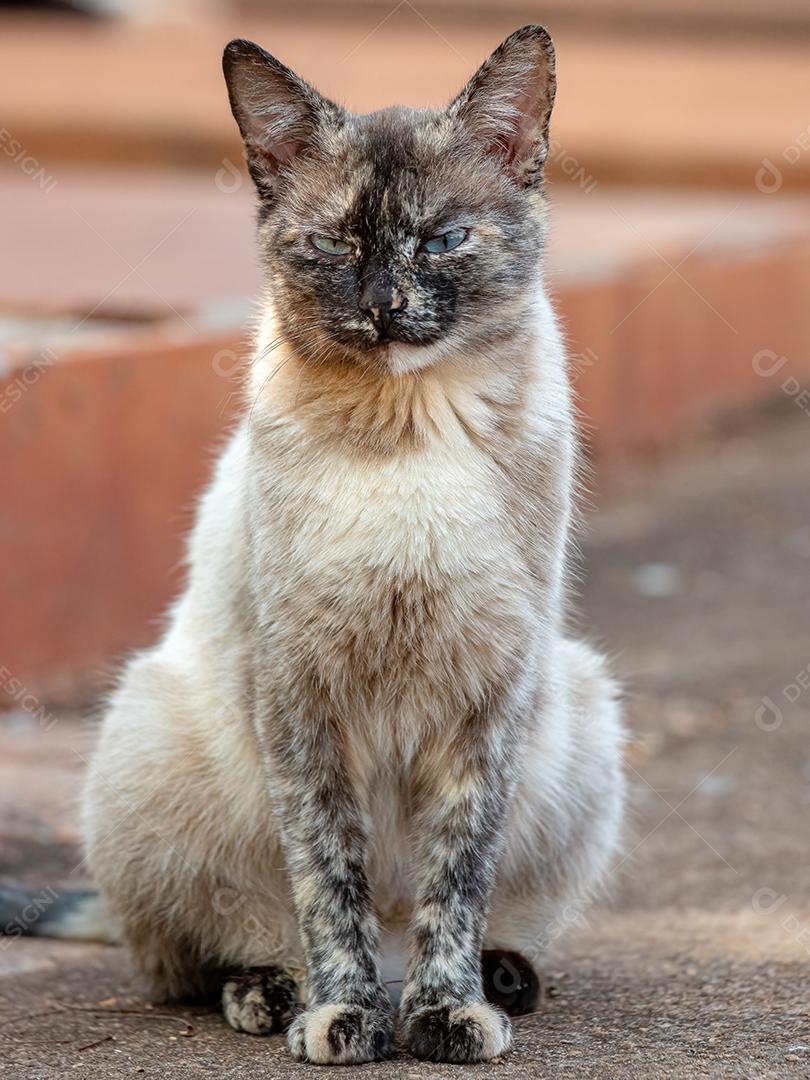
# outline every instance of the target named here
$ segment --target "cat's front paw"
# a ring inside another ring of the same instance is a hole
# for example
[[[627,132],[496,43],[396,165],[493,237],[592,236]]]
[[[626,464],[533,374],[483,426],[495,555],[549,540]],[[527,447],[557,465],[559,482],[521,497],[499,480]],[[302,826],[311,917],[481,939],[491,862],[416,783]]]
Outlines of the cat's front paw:
[[[471,1004],[434,1006],[418,1009],[405,1018],[404,1034],[407,1047],[415,1057],[425,1060],[439,1062],[464,1063],[489,1060],[504,1053],[510,1048],[512,1039],[511,1024],[506,1014],[485,1002]]]
[[[348,1003],[324,1005],[306,1010],[295,1019],[288,1033],[288,1044],[292,1054],[297,1060],[318,1064],[354,1064],[387,1058],[391,1053],[394,1025],[393,1013],[379,1009],[371,1009]]]

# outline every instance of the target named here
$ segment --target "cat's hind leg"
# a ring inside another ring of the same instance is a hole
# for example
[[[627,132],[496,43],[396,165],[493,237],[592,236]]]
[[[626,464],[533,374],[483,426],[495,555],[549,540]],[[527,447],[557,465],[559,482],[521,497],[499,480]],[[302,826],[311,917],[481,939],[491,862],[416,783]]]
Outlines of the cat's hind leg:
[[[143,654],[131,663],[107,714],[86,778],[83,809],[85,848],[92,875],[153,1001],[219,998],[226,974],[266,964],[296,970],[300,963],[297,929],[277,834],[251,729],[234,706],[217,698],[202,678],[163,654]]]
[[[286,969],[272,965],[247,969],[229,977],[223,986],[222,999],[223,1014],[228,1024],[236,1030],[254,1035],[265,1035],[285,1032],[303,1007],[299,995],[299,988],[295,979]]]
[[[483,991],[488,1002],[500,1008],[510,1016],[521,1016],[535,1011],[540,1001],[540,980],[533,964],[521,954],[511,950],[501,949],[484,949],[481,960]]]

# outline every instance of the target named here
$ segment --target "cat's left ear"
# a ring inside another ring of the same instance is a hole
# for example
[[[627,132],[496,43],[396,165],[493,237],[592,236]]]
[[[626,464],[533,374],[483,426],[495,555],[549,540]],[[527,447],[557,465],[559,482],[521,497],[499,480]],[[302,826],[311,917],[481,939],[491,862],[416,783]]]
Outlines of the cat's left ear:
[[[526,188],[537,186],[542,180],[543,166],[548,154],[549,140],[549,124],[556,90],[555,53],[552,39],[543,26],[528,25],[510,35],[483,64],[449,107],[487,151],[498,155],[517,183]]]

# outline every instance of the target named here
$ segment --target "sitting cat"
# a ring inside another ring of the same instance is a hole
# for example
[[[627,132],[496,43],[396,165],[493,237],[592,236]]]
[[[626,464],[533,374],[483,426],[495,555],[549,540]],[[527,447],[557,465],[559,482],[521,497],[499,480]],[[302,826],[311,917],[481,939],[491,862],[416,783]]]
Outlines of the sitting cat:
[[[616,689],[598,654],[565,636],[565,580],[576,449],[563,343],[542,281],[547,217],[542,178],[555,85],[553,46],[545,29],[529,25],[505,40],[449,106],[438,111],[395,108],[359,117],[328,100],[256,44],[234,40],[225,51],[225,76],[258,194],[258,235],[267,280],[245,415],[218,464],[190,541],[188,582],[159,645],[130,661],[110,708],[87,779],[83,819],[89,863],[109,913],[156,996],[175,998],[224,984],[224,1017],[237,1029],[259,1034],[287,1028],[292,1055],[315,1063],[354,1063],[388,1056],[397,1021],[379,956],[408,940],[398,1024],[406,1047],[419,1058],[457,1063],[489,1059],[511,1046],[509,1016],[533,1007],[542,947],[567,905],[585,903],[616,845],[623,798]]]

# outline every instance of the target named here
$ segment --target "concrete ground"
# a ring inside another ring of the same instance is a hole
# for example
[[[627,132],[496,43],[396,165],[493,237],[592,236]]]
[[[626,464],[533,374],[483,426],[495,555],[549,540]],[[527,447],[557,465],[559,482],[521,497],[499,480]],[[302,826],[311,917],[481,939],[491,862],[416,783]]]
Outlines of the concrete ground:
[[[633,803],[624,850],[613,869],[608,898],[557,941],[547,963],[544,999],[537,1014],[517,1020],[514,1050],[502,1061],[469,1068],[484,1077],[733,1078],[810,1077],[810,880],[807,869],[810,805],[810,515],[810,420],[787,396],[775,411],[684,448],[669,463],[603,480],[585,549],[582,624],[609,646],[625,681],[632,737],[626,758]],[[16,1078],[157,1076],[276,1077],[324,1074],[291,1062],[279,1038],[263,1040],[231,1032],[214,1011],[146,1006],[121,950],[104,946],[17,939],[0,943],[0,1075]],[[92,733],[81,718],[51,715],[27,702],[36,714],[16,713],[2,720],[0,876],[53,890],[81,881],[74,800]],[[458,1076],[459,1067],[423,1065],[400,1053],[392,1063],[360,1067],[366,1076]]]

